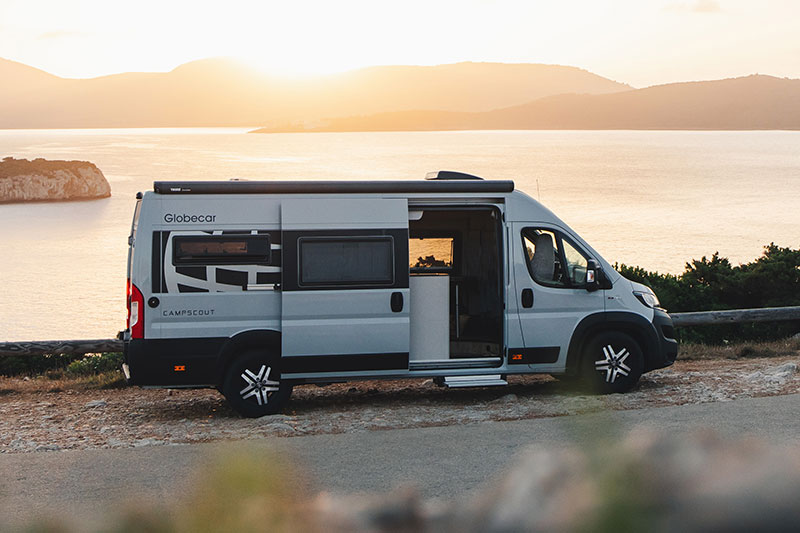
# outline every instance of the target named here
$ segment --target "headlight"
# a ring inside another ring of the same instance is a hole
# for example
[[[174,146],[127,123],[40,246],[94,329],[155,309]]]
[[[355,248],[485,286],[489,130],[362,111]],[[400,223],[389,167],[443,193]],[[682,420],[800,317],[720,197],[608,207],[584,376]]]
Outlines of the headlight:
[[[652,308],[656,308],[660,307],[660,303],[658,299],[654,293],[650,292],[634,291],[633,294],[646,306]]]

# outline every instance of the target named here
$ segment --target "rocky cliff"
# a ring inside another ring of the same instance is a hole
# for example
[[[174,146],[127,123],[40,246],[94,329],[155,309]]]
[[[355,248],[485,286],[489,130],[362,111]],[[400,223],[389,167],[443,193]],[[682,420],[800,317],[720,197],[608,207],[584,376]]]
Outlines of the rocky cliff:
[[[100,170],[93,163],[82,161],[45,160],[38,157],[32,161],[7,157],[0,162],[0,203],[35,201],[49,201],[105,198],[111,195],[110,185]]]

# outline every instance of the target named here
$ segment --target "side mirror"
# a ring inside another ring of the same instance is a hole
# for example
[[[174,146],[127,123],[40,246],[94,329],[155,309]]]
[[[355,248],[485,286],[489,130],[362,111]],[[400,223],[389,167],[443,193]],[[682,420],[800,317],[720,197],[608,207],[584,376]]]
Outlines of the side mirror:
[[[602,271],[596,260],[588,260],[587,264],[586,281],[586,291],[593,292],[600,288],[600,280],[603,275]]]

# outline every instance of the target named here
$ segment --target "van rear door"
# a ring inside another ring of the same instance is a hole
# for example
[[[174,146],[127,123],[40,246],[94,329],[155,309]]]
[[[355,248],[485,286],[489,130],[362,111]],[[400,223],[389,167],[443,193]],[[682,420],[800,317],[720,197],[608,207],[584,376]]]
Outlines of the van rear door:
[[[286,199],[281,205],[282,277],[282,373],[297,376],[348,374],[352,375],[398,374],[408,370],[409,338],[408,208],[406,199]]]

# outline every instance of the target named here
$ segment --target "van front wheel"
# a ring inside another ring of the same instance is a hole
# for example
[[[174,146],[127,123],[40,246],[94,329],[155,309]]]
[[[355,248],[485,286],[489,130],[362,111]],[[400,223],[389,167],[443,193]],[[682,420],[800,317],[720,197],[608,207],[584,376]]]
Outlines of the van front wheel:
[[[589,341],[585,347],[581,361],[581,377],[583,382],[591,391],[602,394],[626,392],[635,386],[643,372],[644,362],[642,351],[637,342],[630,336],[624,333],[615,331],[599,333]]]
[[[246,418],[254,418],[277,413],[285,406],[291,395],[293,386],[282,379],[278,365],[279,358],[257,351],[249,351],[244,353],[231,363],[222,386],[222,392],[233,409]]]

